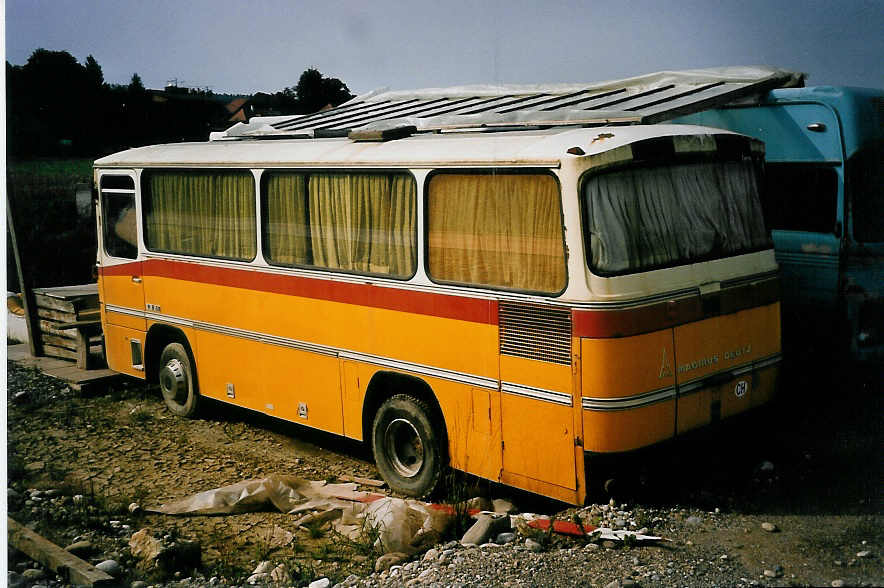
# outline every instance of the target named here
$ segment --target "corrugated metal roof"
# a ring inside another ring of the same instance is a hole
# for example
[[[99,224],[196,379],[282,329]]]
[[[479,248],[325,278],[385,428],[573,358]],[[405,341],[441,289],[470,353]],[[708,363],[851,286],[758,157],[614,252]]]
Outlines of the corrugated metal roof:
[[[355,131],[354,138],[368,138],[374,131],[380,139],[382,133],[406,128],[410,132],[442,132],[462,129],[547,127],[556,126],[595,126],[615,124],[651,124],[760,95],[776,88],[803,85],[803,74],[778,69],[755,67],[732,67],[714,69],[656,73],[623,80],[590,84],[515,86],[472,86],[393,92],[374,92],[360,96],[336,108],[315,114],[286,117],[258,118],[233,126],[224,133],[214,135],[213,139],[278,138],[312,138],[346,136]]]

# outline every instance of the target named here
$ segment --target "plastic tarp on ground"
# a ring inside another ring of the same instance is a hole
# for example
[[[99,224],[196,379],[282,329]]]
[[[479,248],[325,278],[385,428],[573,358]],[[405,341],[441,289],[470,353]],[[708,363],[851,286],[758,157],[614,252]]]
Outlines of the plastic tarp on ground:
[[[412,553],[428,542],[433,542],[442,535],[453,518],[453,513],[416,500],[407,500],[358,491],[355,483],[328,484],[324,482],[304,480],[293,476],[273,475],[264,478],[247,480],[223,487],[202,492],[174,502],[145,510],[170,515],[214,515],[252,512],[275,508],[282,512],[301,516],[294,521],[295,526],[328,522],[336,531],[353,540],[363,533],[366,524],[375,527],[379,533],[377,548],[384,552]]]

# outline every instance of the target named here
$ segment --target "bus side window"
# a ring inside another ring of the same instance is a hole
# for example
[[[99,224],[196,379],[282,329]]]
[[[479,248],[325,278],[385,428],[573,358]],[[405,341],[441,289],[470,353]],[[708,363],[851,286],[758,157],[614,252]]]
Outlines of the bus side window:
[[[107,254],[113,257],[129,259],[135,259],[137,255],[137,225],[135,203],[134,181],[129,176],[103,176],[101,180],[101,192],[102,202],[104,247]]]
[[[838,179],[836,171],[832,167],[815,165],[788,163],[767,163],[765,177],[764,212],[768,229],[830,233],[834,232],[836,223]]]

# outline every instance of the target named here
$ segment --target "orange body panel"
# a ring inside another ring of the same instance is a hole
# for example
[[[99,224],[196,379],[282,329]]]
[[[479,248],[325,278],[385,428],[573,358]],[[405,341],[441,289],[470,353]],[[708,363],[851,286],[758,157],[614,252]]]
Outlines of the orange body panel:
[[[675,356],[671,328],[626,338],[582,339],[582,395],[591,398],[621,398],[675,385]]]
[[[585,447],[587,451],[604,453],[628,451],[651,445],[671,438],[674,434],[675,418],[675,399],[632,409],[605,411],[584,410],[584,423]]]
[[[115,371],[139,378],[145,378],[144,370],[133,368],[130,342],[134,340],[139,341],[144,350],[145,335],[144,331],[111,324],[104,324],[104,330],[105,346],[108,366]]]
[[[127,267],[132,266],[130,275],[112,275],[99,278],[102,300],[113,305],[138,310],[143,312],[145,308],[144,291],[140,268],[141,263],[130,263]],[[146,323],[145,318],[116,312],[107,312],[106,321],[111,324],[144,331],[146,330]]]

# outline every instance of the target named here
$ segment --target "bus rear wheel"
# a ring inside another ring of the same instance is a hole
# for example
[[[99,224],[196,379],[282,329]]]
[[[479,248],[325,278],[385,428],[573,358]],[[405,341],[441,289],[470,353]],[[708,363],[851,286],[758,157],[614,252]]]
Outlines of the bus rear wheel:
[[[165,404],[171,412],[179,416],[190,418],[195,416],[199,403],[199,396],[192,363],[189,355],[183,344],[175,342],[167,345],[163,350],[159,361],[158,379]]]
[[[400,394],[387,399],[377,411],[372,428],[372,448],[379,472],[392,489],[407,495],[418,497],[426,496],[434,490],[440,478],[443,467],[443,457],[439,432],[434,429],[430,408],[423,402],[409,395]]]

